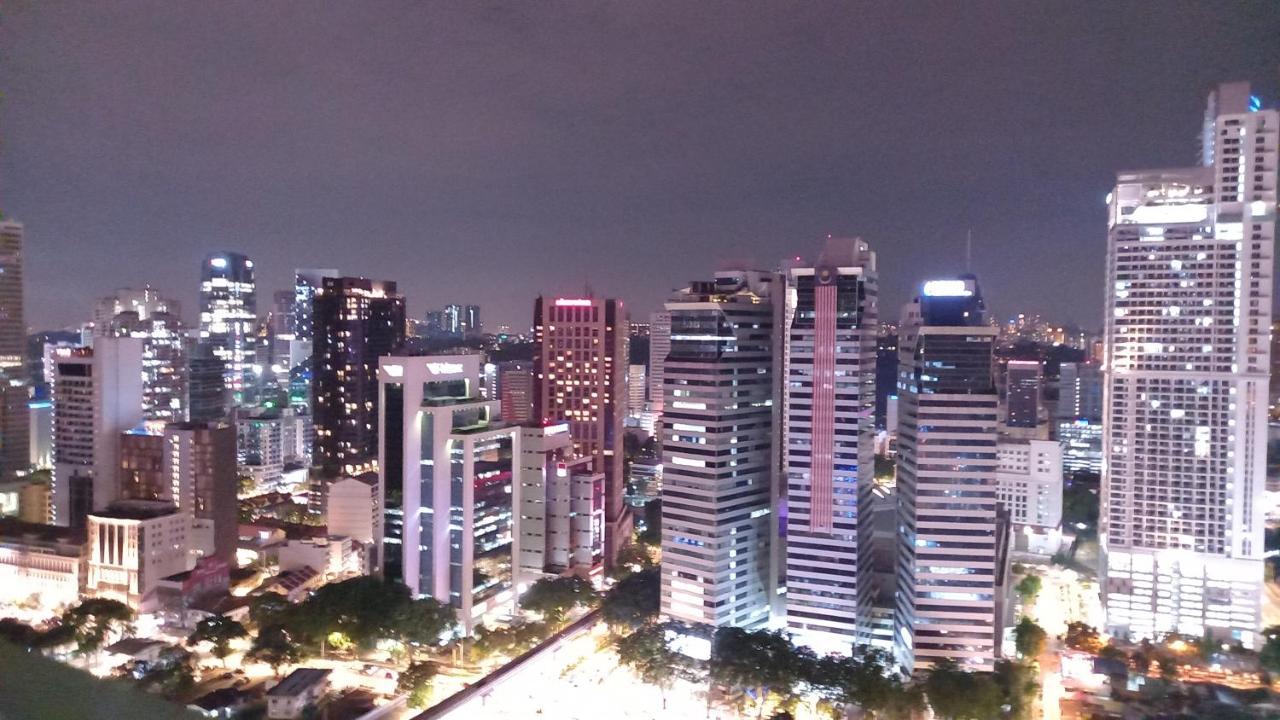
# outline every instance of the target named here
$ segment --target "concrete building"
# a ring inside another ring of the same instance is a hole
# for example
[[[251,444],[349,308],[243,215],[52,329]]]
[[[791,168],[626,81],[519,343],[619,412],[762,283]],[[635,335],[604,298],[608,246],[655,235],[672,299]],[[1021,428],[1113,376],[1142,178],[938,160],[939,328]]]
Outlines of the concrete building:
[[[661,613],[666,617],[690,623],[718,626],[761,627],[769,622],[777,583],[773,564],[774,490],[777,485],[778,428],[775,423],[782,350],[779,340],[786,280],[778,273],[758,271],[719,271],[711,280],[697,281],[670,297],[664,305],[670,324],[670,349],[664,360],[665,392],[661,429],[663,454]]]
[[[1103,427],[1101,422],[1080,419],[1059,421],[1056,434],[1063,451],[1063,470],[1068,473],[1083,471],[1101,474],[1103,463]]]
[[[15,605],[31,603],[50,612],[77,603],[86,581],[85,539],[83,531],[47,525],[0,519],[0,603]]]
[[[643,364],[630,364],[627,371],[627,419],[638,419],[646,408],[647,378],[646,380],[647,367]]]
[[[535,347],[534,422],[568,421],[577,457],[595,457],[595,468],[605,474],[605,566],[611,566],[618,549],[630,542],[632,531],[632,517],[624,502],[625,482],[623,471],[623,426],[625,403],[628,321],[622,302],[618,300],[594,298],[545,298],[540,295],[535,304],[534,323]]]
[[[249,383],[248,377],[256,360],[254,337],[257,320],[256,288],[253,261],[244,255],[232,252],[221,252],[208,255],[202,264],[200,296],[201,302],[199,341],[211,348],[214,356],[223,362],[225,384],[235,403],[239,402]]]
[[[0,483],[26,473],[29,453],[29,425],[27,404],[30,384],[25,365],[27,330],[25,324],[23,290],[24,224],[0,217]]]
[[[383,564],[400,555],[400,576],[415,596],[429,596],[454,607],[466,634],[491,613],[503,614],[514,609],[512,541],[513,525],[513,462],[520,457],[519,428],[505,425],[498,419],[499,401],[479,398],[480,355],[443,355],[439,356],[389,356],[379,359],[381,438],[378,465],[388,516]]]
[[[145,287],[140,289],[126,288],[100,300],[94,312],[94,333],[96,337],[130,337],[142,340],[143,400],[143,416],[148,419],[170,421],[185,421],[187,417],[188,387],[187,330],[181,318],[181,307],[176,301],[162,296],[154,288]]]
[[[319,269],[318,268],[295,269],[295,279],[292,322],[294,335],[298,340],[310,343],[314,338],[313,307],[314,296],[323,283],[323,279],[329,277],[340,277],[340,272],[333,268]]]
[[[384,537],[384,512],[377,474],[370,473],[360,476],[342,478],[330,484],[329,491],[326,501],[326,524],[331,535],[349,537],[361,543],[376,549]]]
[[[309,707],[315,707],[328,693],[330,686],[329,676],[331,669],[298,668],[267,692],[267,717],[271,720],[296,720],[303,717]]]
[[[671,317],[665,310],[650,314],[648,383],[649,387],[647,396],[650,410],[660,416],[664,409],[664,396],[665,360],[670,351]]]
[[[534,377],[531,364],[522,362],[501,363],[498,373],[499,396],[501,400],[501,409],[502,417],[509,422],[516,424],[531,422],[533,418]]]
[[[98,338],[94,348],[60,349],[54,358],[53,407],[54,425],[53,522],[60,525],[82,526],[86,515],[92,510],[105,508],[120,497],[118,447],[120,435],[142,421],[142,341],[134,338],[104,338]]]
[[[36,470],[51,470],[53,466],[53,402],[46,396],[39,399],[32,398],[28,403],[29,437],[29,466]]]
[[[1006,367],[1006,409],[1005,426],[1011,428],[1036,428],[1039,423],[1043,377],[1042,366],[1039,361],[1010,360]]]
[[[1057,441],[1041,440],[1022,440],[1001,438],[997,446],[998,461],[997,474],[997,497],[1009,512],[1011,521],[1015,526],[1028,525],[1041,530],[1059,527],[1062,521],[1063,499],[1063,448]]]
[[[997,466],[998,395],[992,371],[992,352],[997,329],[985,322],[985,310],[977,281],[971,276],[925,282],[920,295],[905,307],[900,329],[898,469],[899,531],[898,585],[895,618],[896,657],[906,671],[926,669],[940,659],[951,659],[967,669],[991,670],[1000,652],[1001,626],[999,589],[1005,574],[1000,555],[1005,544],[998,518]]]
[[[324,509],[325,484],[330,480],[377,470],[379,426],[378,358],[398,351],[405,338],[405,300],[397,293],[395,283],[351,277],[326,277],[312,299],[314,329],[312,367],[313,420],[315,428],[314,465],[318,470],[311,492],[312,508],[318,512]]]
[[[574,458],[568,423],[543,424],[520,427],[520,455],[519,482],[513,484],[513,506],[516,510],[513,530],[514,546],[513,555],[516,571],[515,581],[518,593],[541,578],[571,572],[586,576],[601,567],[604,549],[603,473],[592,470],[593,458]]]
[[[115,503],[107,509],[96,511],[87,517],[88,558],[85,593],[90,596],[117,600],[137,611],[146,611],[155,604],[154,592],[161,579],[194,568],[196,557],[191,548],[192,517],[189,512],[179,511],[168,502],[134,500]]]
[[[815,264],[789,269],[784,392],[782,407],[783,441],[782,459],[786,543],[783,566],[786,585],[786,629],[818,651],[848,652],[857,639],[859,617],[868,617],[872,589],[862,581],[869,559],[859,549],[870,542],[871,526],[859,522],[873,486],[873,463],[876,336],[878,331],[878,285],[875,253],[860,239],[828,238]],[[671,467],[664,467],[664,484],[670,484]]]
[[[1057,407],[1057,417],[1064,420],[1084,419],[1097,422],[1101,420],[1103,409],[1103,374],[1099,364],[1091,362],[1081,363],[1062,363],[1060,367],[1059,388],[1059,399]]]
[[[1201,167],[1121,172],[1109,200],[1105,339],[1106,397],[1100,538],[1108,632],[1131,639],[1154,638],[1173,632],[1258,646],[1263,576],[1266,437],[1276,218],[1276,170],[1280,144],[1280,111],[1263,108],[1246,83],[1228,83],[1211,93],[1204,119]]]

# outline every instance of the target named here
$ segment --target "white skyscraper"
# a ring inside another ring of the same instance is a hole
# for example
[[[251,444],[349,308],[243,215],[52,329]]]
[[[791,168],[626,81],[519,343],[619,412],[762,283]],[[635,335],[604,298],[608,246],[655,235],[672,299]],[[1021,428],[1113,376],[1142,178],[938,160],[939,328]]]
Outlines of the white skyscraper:
[[[782,477],[786,517],[785,577],[786,581],[786,627],[801,641],[820,651],[848,652],[857,640],[858,621],[869,616],[870,587],[860,580],[869,573],[869,555],[858,550],[870,541],[871,526],[860,522],[863,509],[869,507],[873,477],[876,334],[878,321],[876,259],[868,244],[860,239],[828,239],[816,265],[789,269],[786,307]]]
[[[140,289],[124,288],[100,300],[94,312],[94,336],[129,337],[142,339],[144,385],[143,412],[147,419],[181,422],[187,420],[188,379],[186,326],[181,319],[181,309],[176,301],[162,296],[154,288],[146,287]]]
[[[752,271],[722,271],[713,280],[695,282],[666,302],[670,331],[670,352],[665,356],[666,394],[661,428],[663,451],[661,612],[668,618],[717,626],[761,626],[769,621],[776,582],[772,562],[777,445],[775,430],[780,337],[775,331],[780,325],[784,280],[779,273]]]
[[[1280,113],[1262,108],[1245,83],[1230,83],[1211,94],[1205,119],[1202,167],[1120,173],[1109,206],[1104,465],[1100,527],[1108,630],[1134,638],[1148,638],[1172,631],[1256,644],[1262,594],[1266,425],[1276,208],[1276,176]]]
[[[997,461],[998,394],[992,371],[992,353],[997,329],[985,322],[983,303],[977,281],[972,276],[926,282],[919,297],[906,307],[899,330],[899,411],[898,468],[899,542],[895,645],[899,662],[906,671],[930,668],[937,660],[950,659],[969,669],[991,670],[1000,648],[1001,585],[1007,553],[1007,532],[997,518]]]

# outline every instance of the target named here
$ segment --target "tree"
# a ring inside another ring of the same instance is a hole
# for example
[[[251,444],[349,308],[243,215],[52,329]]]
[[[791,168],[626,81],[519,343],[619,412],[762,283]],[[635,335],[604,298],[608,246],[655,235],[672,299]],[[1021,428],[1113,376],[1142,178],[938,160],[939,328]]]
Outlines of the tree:
[[[952,720],[995,720],[1001,716],[1004,699],[1000,688],[989,675],[980,675],[963,671],[950,658],[936,661],[923,680],[922,688],[930,705],[938,716]]]
[[[1029,602],[1035,598],[1041,590],[1042,582],[1040,576],[1033,574],[1028,574],[1014,587],[1022,598],[1024,602]]]
[[[101,598],[89,598],[64,612],[62,616],[62,623],[72,629],[78,652],[82,655],[94,654],[103,646],[110,635],[125,632],[129,627],[133,619],[133,612],[128,606],[117,601]]]
[[[625,546],[619,550],[615,560],[613,571],[614,576],[620,580],[633,573],[650,569],[656,566],[649,547],[642,543],[637,542]]]
[[[268,664],[276,675],[280,675],[280,667],[287,664],[299,662],[303,656],[301,648],[290,636],[288,632],[281,626],[273,625],[261,629],[254,639],[252,646],[247,655],[248,657]]]
[[[605,596],[601,604],[601,615],[608,626],[616,632],[622,629],[634,630],[647,624],[657,617],[660,607],[660,571],[655,567],[628,575],[617,583]]]
[[[38,645],[41,633],[31,626],[12,618],[0,618],[0,639],[8,642],[25,650],[29,650]]]
[[[1263,667],[1271,673],[1280,673],[1280,625],[1274,625],[1266,628],[1263,632],[1265,640],[1263,647],[1259,650],[1259,659]]]
[[[666,638],[667,626],[654,624],[644,626],[629,635],[616,637],[614,641],[614,648],[618,655],[619,663],[632,669],[642,681],[659,688],[664,711],[667,706],[667,692],[676,679],[687,670],[689,659],[669,648]]]
[[[250,598],[248,609],[248,615],[253,625],[259,628],[282,624],[285,617],[294,607],[283,595],[273,592],[267,592]]]
[[[530,649],[550,635],[550,627],[544,622],[523,622],[500,628],[490,629],[481,624],[475,629],[472,650],[479,660],[498,654],[515,657]]]
[[[830,655],[817,660],[813,665],[807,680],[824,698],[835,705],[856,706],[874,715],[887,714],[906,690],[898,676],[889,671],[893,661],[885,651],[861,646],[848,656]]]
[[[227,663],[227,656],[231,654],[231,641],[245,637],[249,637],[249,631],[244,629],[244,626],[225,615],[214,615],[196,623],[196,628],[187,639],[187,645],[195,646],[203,642],[209,643],[213,656],[222,661],[223,668]]]
[[[644,530],[637,535],[637,542],[656,547],[661,544],[661,519],[662,501],[654,498],[644,505]]]
[[[1036,672],[1028,663],[1000,660],[995,663],[992,678],[1003,694],[1005,703],[1010,709],[1010,717],[1019,719],[1028,717],[1035,696],[1039,687],[1036,681]]]
[[[798,652],[784,632],[763,630],[751,631],[735,627],[722,627],[716,631],[713,641],[710,665],[710,679],[717,684],[756,695],[758,714],[761,718],[769,697],[776,694],[785,701],[793,698],[798,684],[808,675],[810,658]]]
[[[434,679],[439,670],[438,666],[435,662],[426,661],[422,662],[412,662],[398,677],[396,693],[407,694],[409,707],[422,708],[428,704]]]
[[[1014,628],[1016,651],[1024,658],[1034,661],[1044,650],[1047,639],[1047,634],[1042,628],[1029,618],[1023,617]]]
[[[520,599],[520,606],[525,609],[540,614],[549,625],[558,625],[563,622],[566,613],[575,607],[590,605],[598,599],[595,591],[589,581],[577,576],[544,578],[534,583]]]
[[[1072,622],[1067,624],[1067,631],[1063,641],[1069,648],[1093,654],[1099,654],[1105,645],[1098,631],[1094,628],[1082,622]]]
[[[394,637],[407,646],[432,648],[440,644],[440,639],[457,625],[457,616],[455,608],[431,598],[423,598],[405,603],[394,612],[391,619],[390,626]]]

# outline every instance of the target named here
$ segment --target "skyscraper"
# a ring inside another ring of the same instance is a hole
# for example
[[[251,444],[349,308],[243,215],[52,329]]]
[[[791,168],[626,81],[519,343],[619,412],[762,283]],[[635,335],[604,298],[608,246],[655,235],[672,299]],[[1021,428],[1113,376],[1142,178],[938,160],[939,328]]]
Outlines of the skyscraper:
[[[969,668],[990,670],[999,654],[1000,628],[996,585],[1001,583],[1006,545],[1000,537],[997,509],[998,395],[992,371],[992,352],[997,329],[985,323],[985,309],[976,279],[970,276],[925,282],[920,296],[906,306],[900,328],[898,469],[899,541],[897,605],[895,612],[895,637],[897,658],[906,671],[927,668],[940,659],[949,659]]]
[[[625,483],[623,472],[623,421],[625,409],[625,371],[627,360],[627,318],[621,300],[593,298],[544,298],[539,296],[535,304],[534,326],[535,342],[534,371],[535,375],[534,421],[568,421],[573,439],[575,456],[594,456],[597,470],[605,473],[606,564],[611,566],[618,549],[631,541],[632,519],[624,503]]]
[[[1102,419],[1103,401],[1103,378],[1100,365],[1092,362],[1065,362],[1060,364],[1059,385],[1059,399],[1056,413],[1058,418],[1067,420],[1082,419],[1097,421]]]
[[[1276,210],[1276,178],[1280,112],[1262,109],[1246,83],[1229,83],[1211,93],[1205,117],[1201,167],[1120,173],[1109,201],[1104,467],[1100,529],[1108,631],[1124,637],[1151,638],[1170,632],[1232,640],[1256,647],[1262,597],[1266,423]]]
[[[785,279],[778,273],[754,271],[720,271],[711,280],[695,282],[666,301],[666,314],[670,319],[670,352],[666,355],[665,377],[669,380],[661,429],[663,450],[661,611],[664,616],[687,622],[723,626],[761,626],[769,621],[777,584],[772,557],[778,443],[775,425],[782,353],[781,332]]]
[[[487,614],[508,614],[514,609],[512,544],[513,536],[513,466],[519,455],[520,428],[500,422],[498,415],[499,400],[479,398],[480,358],[477,354],[442,356],[389,356],[381,358],[378,376],[383,396],[379,471],[390,523],[384,540],[387,561],[400,554],[400,576],[415,596],[433,597],[457,609],[460,622],[468,635]]]
[[[878,322],[876,257],[867,243],[859,239],[828,238],[815,265],[789,269],[785,369],[783,453],[786,523],[785,571],[787,628],[814,649],[848,652],[856,639],[858,618],[866,616],[871,596],[867,584],[859,581],[870,558],[858,549],[870,540],[871,524],[861,522],[863,508],[869,506],[873,473],[875,353]]]
[[[28,468],[30,433],[27,404],[30,384],[25,365],[26,335],[23,294],[23,224],[0,216],[0,482],[10,480]]]
[[[477,305],[465,305],[462,317],[462,333],[471,335],[480,333],[483,331],[480,312],[481,308]]]
[[[94,333],[101,337],[130,337],[142,340],[143,390],[143,415],[148,419],[183,422],[187,417],[188,387],[188,373],[186,329],[181,319],[181,309],[176,301],[163,297],[153,288],[145,287],[141,289],[126,288],[100,300],[95,310]]]
[[[532,420],[534,388],[534,379],[530,363],[518,361],[499,364],[498,375],[499,397],[501,401],[501,410],[503,419],[512,423],[525,423]]]
[[[302,341],[311,342],[314,333],[312,309],[313,298],[322,284],[323,278],[330,277],[338,277],[340,272],[336,269],[296,269],[295,274],[295,280],[293,314],[293,330],[296,338]]]
[[[98,338],[93,348],[60,349],[54,357],[53,407],[54,425],[53,522],[60,525],[82,526],[88,513],[103,508],[120,498],[118,449],[120,435],[142,421],[142,341],[136,338]]]
[[[1006,426],[1013,428],[1036,428],[1038,424],[1042,375],[1041,363],[1037,361],[1012,360],[1007,363],[1006,376]]]
[[[204,343],[198,343],[194,347],[189,358],[187,376],[188,388],[187,411],[188,419],[193,422],[208,422],[226,418],[230,412],[230,399],[226,380],[225,363],[218,358],[213,347]]]
[[[313,300],[314,325],[312,386],[314,402],[315,444],[312,461],[324,477],[332,478],[342,474],[353,475],[376,470],[378,451],[378,357],[393,354],[403,344],[405,335],[405,303],[394,282],[348,277],[325,277]],[[313,482],[313,497],[317,510],[323,507],[323,487]]]
[[[649,341],[648,397],[649,409],[660,416],[664,409],[664,369],[666,358],[670,350],[671,316],[665,310],[651,314]]]
[[[216,357],[223,362],[226,384],[235,402],[239,402],[247,386],[247,377],[255,361],[254,336],[257,321],[256,288],[254,277],[254,262],[244,255],[231,252],[211,253],[202,264],[201,305],[199,340],[211,346]]]

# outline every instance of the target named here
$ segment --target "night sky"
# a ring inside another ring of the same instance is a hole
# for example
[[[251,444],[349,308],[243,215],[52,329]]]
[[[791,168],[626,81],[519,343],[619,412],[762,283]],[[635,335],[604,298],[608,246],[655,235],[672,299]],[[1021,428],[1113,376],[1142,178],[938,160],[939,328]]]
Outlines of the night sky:
[[[452,301],[483,304],[486,324],[528,328],[537,292],[578,292],[588,281],[598,295],[622,296],[638,319],[656,308],[669,291],[729,260],[771,267],[784,255],[812,254],[827,233],[861,235],[879,252],[883,315],[891,319],[923,278],[962,270],[966,229],[974,234],[974,266],[997,313],[1028,311],[1092,327],[1101,322],[1106,194],[1117,169],[1193,164],[1204,95],[1217,81],[1250,80],[1270,107],[1280,95],[1280,2],[1254,2],[927,3],[461,2],[5,2],[0,23],[0,209],[26,223],[28,323],[38,330],[86,320],[93,300],[117,287],[150,283],[176,296],[194,320],[200,259],[211,249],[239,250],[258,261],[261,311],[298,266],[322,266],[401,283],[412,316]]]

